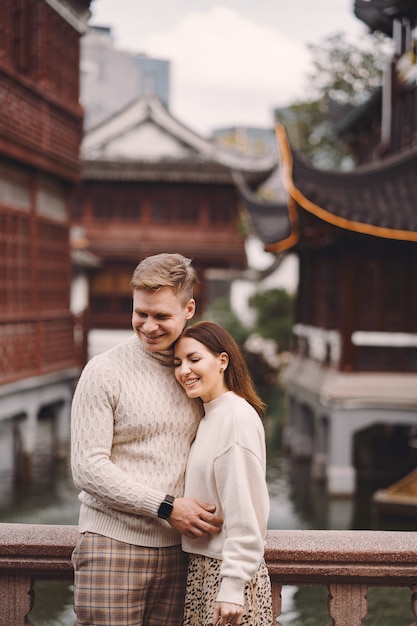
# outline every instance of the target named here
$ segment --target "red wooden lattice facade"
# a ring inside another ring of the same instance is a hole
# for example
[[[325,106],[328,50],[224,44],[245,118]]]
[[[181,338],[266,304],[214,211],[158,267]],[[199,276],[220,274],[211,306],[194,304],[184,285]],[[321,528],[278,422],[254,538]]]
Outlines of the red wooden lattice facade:
[[[79,176],[79,148],[82,130],[82,113],[78,102],[79,86],[79,40],[82,21],[80,16],[78,30],[44,0],[3,0],[0,4],[0,71],[1,93],[0,122],[0,384],[59,371],[77,364],[74,348],[72,317],[69,304],[71,269],[69,238],[69,213],[71,197]],[[78,10],[87,11],[89,2],[85,1],[74,4],[74,21]]]
[[[131,295],[130,282],[134,266],[146,256],[163,252],[178,252],[192,259],[199,276],[199,283],[195,293],[199,314],[203,313],[207,298],[207,270],[239,272],[247,268],[245,237],[240,224],[239,200],[231,169],[242,169],[249,184],[258,184],[270,174],[275,164],[275,156],[262,164],[215,151],[212,144],[178,122],[154,96],[141,98],[87,133],[83,141],[82,183],[73,209],[73,225],[78,227],[88,248],[102,262],[90,279],[90,298],[89,321],[93,328],[129,328],[131,313]]]
[[[73,222],[83,226],[88,237],[90,250],[102,260],[101,268],[92,274],[90,286],[90,317],[92,326],[96,328],[125,328],[129,325],[131,312],[131,297],[130,282],[133,268],[145,256],[162,252],[179,252],[192,258],[200,278],[195,294],[201,312],[206,298],[205,292],[204,269],[213,267],[243,269],[246,265],[243,234],[239,231],[236,194],[233,185],[196,185],[183,183],[173,184],[159,184],[146,182],[121,184],[113,182],[91,183],[84,181],[80,202],[81,216]]]

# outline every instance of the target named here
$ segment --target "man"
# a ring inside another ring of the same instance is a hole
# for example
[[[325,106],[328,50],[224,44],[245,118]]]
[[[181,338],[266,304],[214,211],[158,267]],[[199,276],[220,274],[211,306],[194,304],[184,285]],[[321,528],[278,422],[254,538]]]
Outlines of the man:
[[[74,483],[81,491],[79,498],[81,502],[79,525],[80,537],[73,555],[75,574],[74,602],[78,626],[178,626],[182,624],[187,565],[187,559],[180,547],[181,533],[191,538],[219,532],[222,521],[215,513],[215,506],[183,497],[184,476],[189,450],[202,414],[202,406],[198,400],[189,400],[174,378],[172,346],[195,311],[193,287],[197,280],[191,261],[178,254],[159,254],[144,259],[135,269],[132,280],[133,304],[132,326],[136,336],[89,361],[80,378],[73,398],[71,428],[72,432],[72,468]]]

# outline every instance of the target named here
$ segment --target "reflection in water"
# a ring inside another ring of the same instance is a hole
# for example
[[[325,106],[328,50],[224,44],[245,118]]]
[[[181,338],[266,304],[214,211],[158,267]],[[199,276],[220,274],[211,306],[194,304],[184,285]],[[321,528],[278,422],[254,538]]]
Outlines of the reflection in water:
[[[40,581],[35,583],[35,607],[30,614],[31,621],[38,626],[73,626],[75,622],[75,614],[73,608],[73,587],[64,582],[50,582]]]
[[[54,524],[76,524],[78,520],[78,512],[79,508],[77,494],[71,478],[69,463],[56,462],[52,453],[52,424],[49,419],[40,421],[37,434],[36,451],[32,459],[30,484],[19,484],[13,465],[13,423],[8,420],[0,423],[0,522],[17,523]],[[65,582],[40,582],[35,583],[35,607],[30,615],[32,622],[39,626],[73,626],[75,619],[73,608],[73,593],[72,586]]]
[[[283,604],[284,608],[279,620],[282,626],[323,626],[329,623],[329,615],[327,609],[327,589],[323,587],[304,586],[299,588],[292,587],[293,592],[290,598],[290,604],[285,603],[287,599],[283,593]],[[368,614],[363,622],[363,626],[409,626],[414,617],[410,607],[410,590],[405,588],[390,588],[388,594],[386,589],[369,588],[368,593]]]
[[[372,493],[381,486],[380,477],[376,474],[368,474],[359,478],[358,483],[359,488],[355,498],[328,498],[323,485],[311,482],[310,463],[305,461],[297,462],[285,456],[282,451],[282,428],[284,417],[282,407],[278,406],[275,412],[266,420],[267,444],[267,476],[271,500],[271,513],[268,526],[271,529],[320,529],[324,530],[363,529],[407,530],[414,531],[416,527],[414,519],[390,518],[379,518],[373,515],[371,503]],[[329,624],[329,615],[327,609],[327,589],[323,587],[305,586],[284,586],[282,593],[282,613],[278,619],[283,626],[312,626]],[[414,618],[410,605],[411,591],[406,588],[393,588],[387,589],[369,588],[368,593],[368,614],[363,622],[364,626],[408,626]]]
[[[37,435],[36,450],[32,460],[30,484],[20,484],[13,469],[13,459],[12,455],[3,454],[4,449],[13,450],[12,442],[12,425],[10,421],[0,422],[0,522],[7,522],[50,524],[76,524],[78,519],[78,506],[77,493],[73,485],[70,473],[69,463],[60,462],[55,460],[52,453],[52,423],[48,418],[39,422]]]
[[[328,499],[322,485],[313,484],[310,480],[310,468],[308,462],[296,463],[282,454],[282,428],[284,419],[281,394],[275,393],[267,400],[271,415],[265,420],[268,454],[267,477],[271,500],[271,510],[268,528],[273,529],[358,529],[377,528],[415,530],[414,520],[376,520],[371,516],[370,497],[373,487],[370,481],[361,481],[361,488],[355,499]],[[61,524],[77,524],[79,508],[76,491],[72,483],[68,464],[54,462],[52,452],[52,424],[46,419],[41,422],[38,434],[37,449],[33,459],[31,484],[26,486],[16,485],[12,455],[12,426],[10,422],[0,423],[0,521],[7,522]],[[285,586],[282,593],[283,611],[280,620],[282,626],[315,626],[329,623],[327,608],[327,590],[322,587],[305,587]],[[56,582],[52,583],[40,582],[35,585],[36,602],[30,618],[38,626],[73,626],[75,617],[72,607],[72,587],[65,583]],[[363,626],[380,626],[384,624],[395,626],[409,626],[413,618],[410,607],[410,591],[405,589],[393,589],[387,590],[369,589],[369,611]]]

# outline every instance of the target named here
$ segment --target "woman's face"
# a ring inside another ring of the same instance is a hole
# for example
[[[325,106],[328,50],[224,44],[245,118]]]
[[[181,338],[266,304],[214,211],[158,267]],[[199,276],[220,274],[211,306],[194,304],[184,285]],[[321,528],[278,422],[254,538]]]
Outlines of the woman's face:
[[[228,364],[228,355],[224,352],[219,355],[215,355],[202,344],[195,339],[190,337],[183,337],[175,344],[174,353],[175,377],[185,390],[188,397],[193,398],[199,397],[205,402],[210,402],[224,393],[229,390],[224,381],[224,371]]]

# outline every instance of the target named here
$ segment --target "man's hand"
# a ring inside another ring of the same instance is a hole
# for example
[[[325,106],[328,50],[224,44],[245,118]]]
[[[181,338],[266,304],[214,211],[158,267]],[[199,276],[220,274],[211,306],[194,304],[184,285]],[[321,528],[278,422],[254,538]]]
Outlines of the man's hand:
[[[173,528],[182,534],[192,539],[198,538],[208,534],[216,534],[220,533],[223,522],[223,518],[215,515],[216,506],[212,505],[188,498],[175,498],[172,512],[167,520]]]

